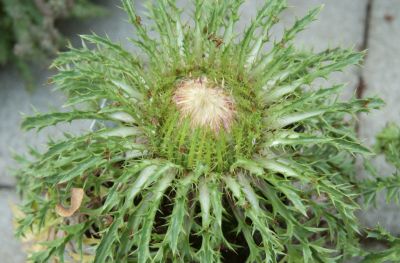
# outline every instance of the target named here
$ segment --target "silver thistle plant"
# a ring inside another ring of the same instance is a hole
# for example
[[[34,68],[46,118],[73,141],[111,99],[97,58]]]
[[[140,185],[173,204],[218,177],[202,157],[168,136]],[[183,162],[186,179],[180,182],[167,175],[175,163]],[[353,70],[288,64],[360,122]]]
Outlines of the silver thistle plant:
[[[354,214],[359,208],[357,201],[367,187],[355,179],[355,156],[369,156],[371,151],[357,141],[355,134],[355,115],[380,107],[382,100],[375,98],[340,101],[338,97],[343,85],[312,89],[313,81],[359,63],[364,53],[338,48],[317,53],[295,49],[291,40],[318,15],[319,8],[313,10],[285,30],[281,39],[272,41],[269,33],[287,4],[281,0],[267,0],[243,34],[238,35],[235,30],[243,0],[193,0],[194,11],[190,21],[183,21],[174,0],[157,0],[146,4],[150,24],[144,24],[132,1],[123,0],[123,5],[136,32],[136,37],[130,39],[142,52],[139,56],[125,50],[118,44],[98,35],[83,35],[81,48],[61,53],[52,65],[60,72],[51,79],[58,88],[68,95],[67,105],[72,110],[26,117],[22,125],[25,130],[40,129],[63,122],[81,119],[96,120],[97,129],[82,135],[65,134],[65,138],[59,141],[50,140],[47,152],[42,153],[32,150],[34,161],[19,158],[25,167],[18,172],[19,188],[24,201],[20,208],[23,215],[18,221],[17,235],[31,235],[44,242],[29,255],[33,262],[45,262],[53,259],[94,262],[226,262],[235,258],[236,262],[336,262],[348,256],[368,255],[359,245],[360,233],[365,233]],[[389,235],[382,230],[367,232],[381,239]],[[381,254],[373,254],[369,258],[379,258]],[[265,45],[272,42],[273,46],[266,50]],[[371,190],[375,186],[369,181]]]

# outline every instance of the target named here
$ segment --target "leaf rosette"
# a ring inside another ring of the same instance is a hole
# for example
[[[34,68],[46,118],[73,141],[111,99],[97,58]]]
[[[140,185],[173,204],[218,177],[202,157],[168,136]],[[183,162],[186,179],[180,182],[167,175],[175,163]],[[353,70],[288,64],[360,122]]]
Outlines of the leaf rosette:
[[[124,0],[123,5],[135,30],[131,41],[140,52],[129,52],[109,39],[95,35],[82,35],[82,46],[60,54],[52,65],[60,72],[51,79],[57,87],[68,95],[66,105],[72,110],[28,117],[22,122],[25,129],[40,129],[63,122],[85,119],[96,120],[96,129],[82,135],[66,135],[62,141],[50,141],[47,153],[34,153],[36,160],[29,162],[19,174],[19,185],[25,201],[20,210],[26,215],[19,222],[18,234],[22,235],[32,225],[41,227],[52,221],[52,228],[63,230],[63,234],[45,242],[45,249],[30,255],[34,261],[42,262],[70,254],[97,262],[222,262],[236,256],[242,262],[300,262],[335,262],[339,257],[358,254],[358,225],[354,212],[359,208],[355,200],[360,196],[355,186],[355,157],[372,153],[355,138],[355,115],[378,107],[383,103],[377,98],[338,100],[343,85],[315,88],[314,81],[359,63],[364,54],[348,49],[334,48],[317,53],[296,49],[293,44],[294,37],[316,18],[319,8],[313,10],[284,31],[282,38],[273,40],[270,29],[279,22],[278,16],[286,7],[286,1],[268,0],[258,11],[256,16],[241,35],[236,32],[242,0],[222,1],[193,1],[193,14],[188,22],[182,19],[182,12],[173,1],[159,0],[145,4],[149,21],[142,19],[134,2]],[[61,220],[55,209],[70,199],[71,190],[77,188],[85,191],[78,209]]]

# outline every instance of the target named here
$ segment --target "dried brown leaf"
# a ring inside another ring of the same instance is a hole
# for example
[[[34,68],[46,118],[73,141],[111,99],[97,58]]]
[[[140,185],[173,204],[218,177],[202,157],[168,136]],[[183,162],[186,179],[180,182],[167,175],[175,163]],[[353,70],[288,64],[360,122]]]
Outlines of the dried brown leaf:
[[[69,217],[73,215],[80,207],[83,199],[84,194],[84,190],[81,188],[72,188],[71,193],[71,204],[69,208],[66,208],[60,204],[57,204],[56,209],[55,209],[57,214],[63,217]]]

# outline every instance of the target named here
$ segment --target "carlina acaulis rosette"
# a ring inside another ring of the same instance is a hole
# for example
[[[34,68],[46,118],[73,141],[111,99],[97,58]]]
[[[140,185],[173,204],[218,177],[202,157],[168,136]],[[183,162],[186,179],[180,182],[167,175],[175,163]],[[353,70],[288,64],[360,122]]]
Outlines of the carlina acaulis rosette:
[[[190,19],[184,19],[174,0],[156,0],[146,2],[123,0],[123,6],[134,28],[129,39],[140,52],[130,52],[108,38],[95,35],[82,35],[82,46],[60,54],[53,64],[58,71],[51,81],[68,96],[65,106],[71,110],[26,117],[21,125],[25,130],[40,129],[60,123],[83,119],[96,120],[96,127],[84,134],[67,134],[61,139],[50,139],[46,153],[32,150],[33,156],[29,160],[19,157],[23,167],[17,173],[20,192],[24,200],[20,208],[23,215],[18,221],[17,234],[23,236],[28,233],[34,236],[49,230],[59,234],[49,235],[40,248],[30,253],[30,259],[35,262],[61,261],[86,262],[335,262],[346,257],[368,254],[359,245],[359,233],[364,232],[353,213],[360,208],[356,201],[363,194],[355,175],[355,160],[357,156],[366,157],[372,152],[357,141],[354,131],[356,114],[380,107],[382,101],[376,98],[340,100],[338,96],[344,85],[316,87],[313,81],[359,63],[364,54],[349,49],[333,48],[318,53],[294,48],[293,38],[315,19],[320,9],[314,9],[283,32],[282,38],[277,39],[270,34],[287,2],[282,0],[266,0],[244,32],[237,32],[237,25],[243,0],[193,0]],[[149,19],[142,19],[136,8],[143,5]]]

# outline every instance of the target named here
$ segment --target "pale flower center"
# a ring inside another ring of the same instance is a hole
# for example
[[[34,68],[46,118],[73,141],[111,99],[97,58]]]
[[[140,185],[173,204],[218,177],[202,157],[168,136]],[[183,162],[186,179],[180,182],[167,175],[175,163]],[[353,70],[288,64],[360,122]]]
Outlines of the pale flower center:
[[[199,79],[181,81],[174,93],[173,100],[180,112],[182,118],[189,118],[191,127],[193,128],[200,127],[208,127],[215,132],[218,133],[222,128],[229,132],[236,114],[234,100],[232,96],[226,93],[224,89],[220,87],[212,87],[206,78],[197,78]]]

